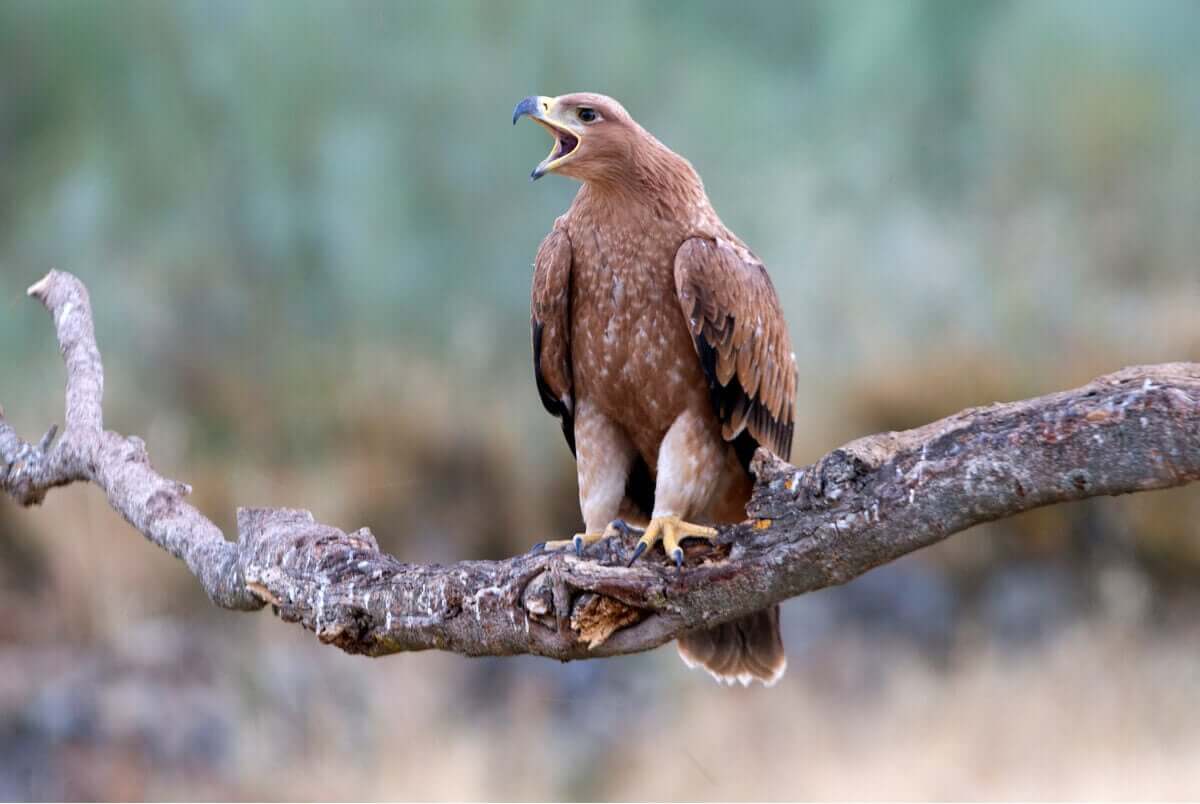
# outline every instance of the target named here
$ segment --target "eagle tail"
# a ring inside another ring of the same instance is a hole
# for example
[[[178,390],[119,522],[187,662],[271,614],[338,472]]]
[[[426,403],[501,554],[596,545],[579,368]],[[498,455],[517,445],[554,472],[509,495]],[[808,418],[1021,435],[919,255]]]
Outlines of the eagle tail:
[[[744,687],[756,680],[770,687],[783,676],[787,665],[779,624],[779,606],[775,606],[711,628],[694,631],[679,637],[677,647],[682,660],[690,668],[703,667],[719,682],[731,685],[739,681]]]

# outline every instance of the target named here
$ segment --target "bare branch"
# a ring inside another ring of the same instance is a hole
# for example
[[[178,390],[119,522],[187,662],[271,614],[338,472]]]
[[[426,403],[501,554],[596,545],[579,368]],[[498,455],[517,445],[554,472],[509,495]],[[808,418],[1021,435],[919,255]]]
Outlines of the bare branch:
[[[185,484],[165,479],[151,468],[143,440],[102,429],[103,366],[96,343],[89,296],[83,284],[71,274],[53,270],[28,290],[28,294],[42,302],[53,318],[67,371],[65,425],[62,437],[51,447],[53,428],[36,448],[26,443],[0,417],[0,486],[22,505],[39,504],[49,489],[82,480],[91,481],[104,490],[112,507],[147,538],[186,563],[214,602],[223,607],[244,610],[262,608],[263,602],[247,590],[239,569],[237,546],[226,541],[218,527],[182,500],[192,490]]]
[[[1058,502],[1177,486],[1200,479],[1200,364],[1179,363],[1127,368],[1077,389],[1024,401],[971,409],[915,430],[870,436],[835,450],[811,466],[794,467],[760,451],[753,466],[758,479],[747,522],[723,529],[717,546],[690,545],[686,568],[679,572],[658,553],[630,569],[622,566],[633,545],[615,538],[594,545],[583,559],[564,553],[522,555],[502,561],[425,566],[405,564],[382,552],[367,529],[349,534],[316,522],[307,511],[244,508],[238,512],[239,542],[227,542],[214,524],[185,502],[188,486],[162,477],[150,465],[142,440],[102,430],[103,373],[86,288],[71,274],[53,271],[29,290],[52,314],[67,368],[66,427],[56,444],[51,430],[36,446],[21,440],[0,414],[0,487],[21,505],[38,504],[49,489],[81,480],[98,484],[115,510],[154,543],[183,560],[217,605],[246,611],[269,603],[284,620],[298,622],[347,652],[375,655],[436,648],[471,655],[536,654],[567,660],[630,653],[659,646],[689,629],[729,620],[802,593],[846,582],[872,568],[977,524]]]

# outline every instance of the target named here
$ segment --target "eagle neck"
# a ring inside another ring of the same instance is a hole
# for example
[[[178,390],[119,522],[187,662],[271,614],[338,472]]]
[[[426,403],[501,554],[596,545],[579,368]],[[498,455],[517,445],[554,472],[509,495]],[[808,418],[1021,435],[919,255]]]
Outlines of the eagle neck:
[[[596,178],[586,181],[581,197],[587,206],[604,209],[611,215],[622,216],[649,208],[659,220],[687,220],[692,210],[705,206],[707,202],[702,182],[688,161],[676,154],[646,132],[644,140],[633,149],[624,170],[610,177]]]

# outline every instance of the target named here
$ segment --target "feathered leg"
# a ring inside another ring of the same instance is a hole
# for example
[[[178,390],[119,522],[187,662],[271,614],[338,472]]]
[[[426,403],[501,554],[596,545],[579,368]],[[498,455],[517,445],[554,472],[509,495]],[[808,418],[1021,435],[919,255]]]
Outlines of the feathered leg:
[[[719,484],[727,447],[721,436],[719,427],[712,415],[687,409],[672,424],[662,442],[658,455],[654,511],[650,522],[636,548],[631,563],[661,539],[666,552],[678,565],[682,565],[683,553],[679,542],[688,537],[712,539],[717,535],[716,529],[684,521],[705,509]]]
[[[657,472],[654,515],[634,553],[634,559],[661,538],[667,553],[680,566],[683,556],[679,541],[688,537],[714,538],[717,530],[683,521],[702,512],[721,517],[716,521],[738,521],[745,516],[744,507],[752,487],[712,417],[687,411],[670,428],[660,448]],[[712,628],[703,628],[680,636],[676,645],[687,667],[702,667],[720,682],[748,684],[754,680],[770,686],[783,676],[787,662],[780,635],[778,605]]]
[[[594,406],[582,399],[576,408],[575,429],[580,505],[586,532],[575,534],[572,539],[544,543],[544,549],[558,549],[573,547],[579,554],[587,546],[613,533],[610,524],[618,518],[626,491],[627,480],[636,455],[634,446],[624,431]]]

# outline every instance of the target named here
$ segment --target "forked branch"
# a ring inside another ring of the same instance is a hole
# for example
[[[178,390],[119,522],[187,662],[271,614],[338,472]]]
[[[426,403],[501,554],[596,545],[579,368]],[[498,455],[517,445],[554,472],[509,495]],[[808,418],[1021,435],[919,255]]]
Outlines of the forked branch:
[[[747,522],[723,529],[717,546],[691,546],[685,568],[679,572],[658,552],[630,569],[622,565],[633,545],[616,538],[594,545],[583,559],[564,553],[522,555],[498,562],[468,561],[447,566],[406,564],[382,552],[366,528],[349,534],[294,509],[240,509],[237,542],[228,541],[214,524],[184,500],[191,489],[154,471],[142,440],[102,429],[103,374],[87,291],[73,275],[53,270],[29,290],[52,314],[67,369],[65,429],[56,442],[53,430],[36,445],[22,440],[0,414],[0,488],[21,505],[39,504],[49,489],[82,480],[103,488],[111,506],[148,539],[185,562],[217,606],[249,611],[270,603],[283,619],[299,623],[347,652],[380,655],[410,650],[441,649],[471,655],[537,654],[565,660],[630,653],[657,647],[689,629],[735,618],[796,595],[837,584],[979,523],[1059,502],[1178,486],[1200,479],[1200,364],[1178,363],[1128,368],[1079,388],[1024,401],[974,408],[911,431],[872,435],[835,450],[810,466],[794,467],[760,451],[754,466],[758,479]]]

